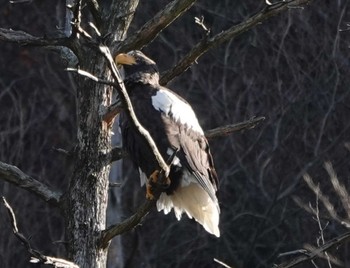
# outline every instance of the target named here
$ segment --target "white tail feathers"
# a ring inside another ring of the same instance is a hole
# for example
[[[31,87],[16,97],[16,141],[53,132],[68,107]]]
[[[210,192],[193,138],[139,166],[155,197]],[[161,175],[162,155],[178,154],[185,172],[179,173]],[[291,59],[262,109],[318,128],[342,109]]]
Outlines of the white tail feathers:
[[[187,186],[183,187],[179,187],[173,194],[169,195],[162,193],[157,203],[157,207],[158,211],[164,210],[164,213],[167,214],[174,208],[174,212],[177,219],[180,220],[182,213],[186,213],[189,218],[193,218],[199,223],[203,226],[206,231],[220,238],[220,232],[218,227],[219,221],[219,213],[220,213],[217,200],[213,201],[208,194],[199,184],[195,183],[191,183]]]

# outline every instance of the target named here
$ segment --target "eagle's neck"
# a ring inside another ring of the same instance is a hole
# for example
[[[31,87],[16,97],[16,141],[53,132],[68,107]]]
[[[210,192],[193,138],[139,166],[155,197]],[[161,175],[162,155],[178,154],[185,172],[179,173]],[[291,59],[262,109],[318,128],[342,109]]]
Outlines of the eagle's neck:
[[[132,83],[141,83],[145,84],[158,85],[159,83],[159,73],[156,72],[152,73],[137,72],[127,77],[126,77],[125,81],[124,81],[126,85]]]

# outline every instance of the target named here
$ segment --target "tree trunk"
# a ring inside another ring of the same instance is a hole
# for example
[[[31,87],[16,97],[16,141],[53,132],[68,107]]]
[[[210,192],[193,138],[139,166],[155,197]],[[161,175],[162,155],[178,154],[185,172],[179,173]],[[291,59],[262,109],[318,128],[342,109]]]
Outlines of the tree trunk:
[[[112,102],[112,88],[94,82],[76,75],[77,93],[77,100],[78,142],[75,153],[75,166],[68,193],[67,226],[67,236],[70,258],[81,267],[106,267],[107,254],[108,248],[103,249],[98,246],[99,233],[106,228],[106,211],[108,199],[108,192],[110,165],[105,156],[111,150],[111,129],[101,118],[104,111]],[[127,1],[115,0],[108,6],[104,6],[100,8],[101,20],[98,26],[102,36],[110,36],[110,40],[105,43],[110,47],[116,42],[124,39],[138,1],[133,0]],[[91,49],[84,47],[78,56],[80,68],[104,79],[110,79],[104,58]]]
[[[78,145],[76,153],[76,161],[75,168],[71,182],[69,192],[68,227],[69,251],[74,262],[82,267],[104,267],[106,260],[106,249],[98,249],[97,234],[106,227],[106,211],[108,195],[108,179],[110,168],[102,156],[110,150],[110,132],[108,128],[101,123],[99,112],[102,106],[110,104],[111,100],[112,90],[104,86],[94,84],[81,78],[78,78],[77,88],[78,110],[78,120],[79,124],[78,133]],[[97,57],[90,62],[96,66],[104,66],[101,57]],[[89,68],[89,70],[94,70],[94,68]]]

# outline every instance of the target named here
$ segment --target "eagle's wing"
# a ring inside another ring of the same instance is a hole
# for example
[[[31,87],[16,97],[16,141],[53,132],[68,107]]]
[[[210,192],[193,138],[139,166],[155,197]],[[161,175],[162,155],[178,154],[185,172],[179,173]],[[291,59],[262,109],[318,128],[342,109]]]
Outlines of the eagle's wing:
[[[215,194],[217,187],[217,176],[214,168],[213,161],[209,148],[208,142],[204,135],[204,133],[192,108],[185,100],[171,91],[161,86],[154,96],[152,96],[152,104],[155,109],[161,113],[167,134],[168,140],[173,149],[179,149],[179,150],[176,156],[180,159],[180,165],[184,165],[186,167],[201,186],[209,195],[212,200],[217,204],[217,199]]]

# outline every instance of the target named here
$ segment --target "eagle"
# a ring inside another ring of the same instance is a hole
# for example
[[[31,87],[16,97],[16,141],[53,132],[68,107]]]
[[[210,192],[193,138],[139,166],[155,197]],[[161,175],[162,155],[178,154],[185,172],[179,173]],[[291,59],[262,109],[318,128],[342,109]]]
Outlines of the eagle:
[[[141,125],[147,130],[154,141],[163,159],[173,158],[168,178],[169,185],[161,194],[157,202],[157,209],[167,214],[173,209],[176,217],[179,221],[184,213],[190,218],[194,218],[208,232],[218,237],[220,236],[219,226],[219,218],[220,210],[216,193],[218,185],[218,179],[208,142],[192,108],[187,101],[171,90],[159,84],[159,73],[156,63],[138,50],[118,54],[115,58],[116,64],[120,68],[125,86],[137,118]],[[125,111],[120,114],[119,123],[124,148],[137,168],[140,174],[141,184],[148,184],[154,174],[161,169],[150,148],[130,120]],[[147,191],[146,197],[152,198],[152,194]]]

